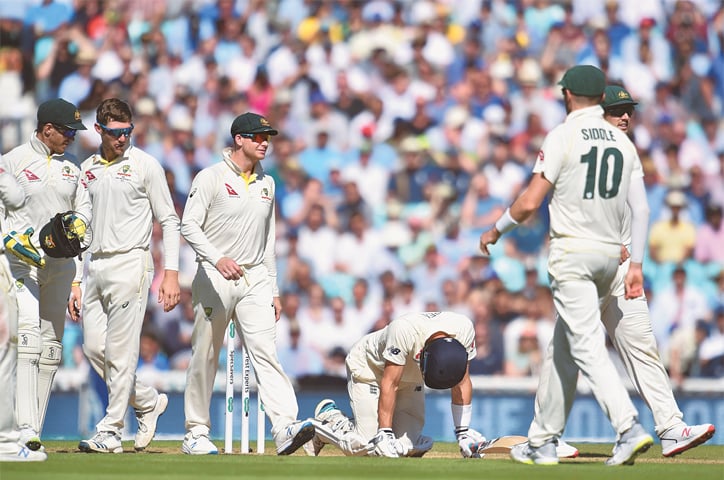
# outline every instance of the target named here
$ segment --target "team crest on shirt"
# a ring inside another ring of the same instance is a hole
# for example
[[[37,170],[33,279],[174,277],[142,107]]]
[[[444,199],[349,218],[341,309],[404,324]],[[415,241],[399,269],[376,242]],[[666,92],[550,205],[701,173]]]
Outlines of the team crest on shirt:
[[[74,182],[77,180],[77,176],[68,165],[62,167],[61,173],[62,179],[65,181]]]
[[[238,193],[234,190],[234,188],[227,183],[225,183],[225,185],[227,192],[230,197],[239,197]]]
[[[127,181],[131,180],[132,175],[131,170],[131,166],[129,165],[123,165],[116,173],[116,178],[122,180]]]
[[[261,191],[261,198],[262,200],[271,201],[272,199],[269,192],[268,188],[264,187]]]
[[[16,288],[18,291],[22,291],[24,288],[24,279],[22,278],[18,279],[16,279],[15,284]]]
[[[38,176],[28,169],[24,169],[23,172],[25,174],[26,178],[29,182],[36,182],[41,180]]]
[[[206,317],[209,321],[213,312],[213,308],[211,307],[204,307],[204,314]]]

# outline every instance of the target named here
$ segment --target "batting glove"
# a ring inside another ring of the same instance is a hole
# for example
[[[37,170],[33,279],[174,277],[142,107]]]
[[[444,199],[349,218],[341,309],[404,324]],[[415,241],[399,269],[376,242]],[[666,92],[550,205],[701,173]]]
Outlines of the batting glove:
[[[460,450],[462,456],[466,458],[481,458],[485,455],[480,452],[486,444],[486,438],[481,434],[475,430],[467,427],[457,427],[455,430],[456,437]]]
[[[380,428],[374,438],[371,440],[374,447],[374,454],[378,456],[382,456],[390,458],[397,458],[404,455],[404,450],[397,438],[396,438],[392,429],[386,428]]]
[[[30,265],[40,268],[44,268],[45,264],[45,259],[41,257],[36,247],[32,244],[31,237],[34,232],[34,228],[30,227],[22,234],[12,231],[5,235],[3,241],[6,250],[21,260]]]

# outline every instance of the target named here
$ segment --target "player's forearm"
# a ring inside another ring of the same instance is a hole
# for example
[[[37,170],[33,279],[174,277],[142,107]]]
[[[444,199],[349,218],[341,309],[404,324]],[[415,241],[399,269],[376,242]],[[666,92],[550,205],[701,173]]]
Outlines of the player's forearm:
[[[627,198],[627,202],[632,211],[631,228],[631,261],[640,264],[643,260],[648,230],[649,208],[645,188],[642,177],[636,179],[632,179]]]
[[[451,403],[455,405],[470,405],[472,401],[472,383],[468,373],[466,373],[462,381],[451,389]]]
[[[382,383],[380,386],[380,395],[378,401],[378,428],[392,428],[393,414],[396,401],[396,387]]]

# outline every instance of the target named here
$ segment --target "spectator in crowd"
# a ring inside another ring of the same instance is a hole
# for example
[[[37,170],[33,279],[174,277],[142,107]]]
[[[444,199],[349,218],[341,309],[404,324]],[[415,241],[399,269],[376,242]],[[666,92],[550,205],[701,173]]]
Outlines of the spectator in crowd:
[[[314,204],[308,209],[306,220],[298,229],[298,238],[297,250],[301,258],[307,260],[312,266],[315,276],[320,277],[328,275],[334,271],[334,257],[329,253],[335,251],[338,239],[338,234],[334,229],[328,226],[325,217],[326,213],[324,207],[320,204]]]
[[[698,353],[698,360],[700,364],[700,374],[705,377],[724,378],[724,306],[720,306],[714,312],[714,318],[713,325],[709,334],[701,343]]]
[[[687,202],[685,194],[679,190],[671,190],[666,197],[666,203],[671,211],[671,219],[660,220],[652,225],[649,237],[649,254],[655,262],[663,263],[667,262],[680,263],[692,257],[696,239],[696,231],[692,223],[681,218],[681,213]]]
[[[655,320],[652,324],[657,343],[665,365],[667,365],[667,360],[669,349],[669,339],[672,333],[678,329],[683,328],[693,331],[697,320],[707,318],[709,313],[705,296],[693,285],[687,281],[687,270],[681,265],[677,265],[671,275],[671,285],[657,293],[650,305],[651,318]]]
[[[165,371],[170,369],[169,360],[162,348],[159,336],[153,328],[147,328],[141,332],[140,342],[138,367],[139,373],[149,370],[158,371]]]
[[[309,347],[303,342],[300,341],[301,337],[301,331],[297,323],[293,322],[289,328],[288,332],[288,337],[281,342],[285,345],[277,347],[280,363],[291,379],[298,380],[306,376],[312,376],[321,375],[324,371],[324,359],[317,351]]]
[[[472,178],[470,186],[462,202],[461,211],[461,223],[463,227],[471,228],[480,232],[492,225],[504,210],[505,204],[504,200],[491,194],[488,177],[482,173],[476,173]]]
[[[699,263],[716,262],[724,266],[724,248],[721,247],[724,245],[724,225],[722,222],[722,206],[717,204],[710,204],[706,206],[705,215],[706,223],[698,228],[696,235],[696,240],[694,253],[694,257]]]

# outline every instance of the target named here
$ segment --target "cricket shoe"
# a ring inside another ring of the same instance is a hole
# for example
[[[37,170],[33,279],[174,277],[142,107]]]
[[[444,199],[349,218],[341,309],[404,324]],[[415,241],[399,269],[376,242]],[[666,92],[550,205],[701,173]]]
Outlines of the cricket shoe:
[[[164,394],[159,394],[155,406],[148,412],[142,412],[136,411],[136,416],[138,425],[138,429],[135,436],[134,447],[136,451],[142,451],[148,446],[153,439],[155,434],[158,419],[166,410],[168,403],[168,397]]]
[[[47,454],[42,451],[34,451],[29,449],[26,445],[18,443],[12,450],[12,451],[0,453],[0,462],[38,462],[47,460]]]
[[[556,453],[559,458],[575,458],[579,456],[579,450],[575,447],[570,444],[559,438],[554,440],[556,447]]]
[[[528,442],[515,445],[511,448],[510,455],[512,459],[518,462],[531,465],[535,464],[544,466],[555,465],[559,464],[559,459],[556,453],[556,445],[552,439],[540,447],[531,447]]]
[[[637,456],[642,453],[646,452],[653,444],[653,438],[643,428],[639,423],[635,423],[631,428],[622,434],[615,444],[613,450],[613,455],[604,462],[607,466],[625,465],[633,465]]]
[[[706,424],[689,426],[683,423],[683,425],[672,428],[663,433],[661,437],[662,453],[664,457],[671,457],[680,454],[705,442],[714,436],[716,430],[713,424]]]
[[[40,439],[39,434],[35,430],[30,427],[25,426],[20,428],[20,436],[19,443],[26,446],[29,450],[34,451],[46,451]]]
[[[184,454],[195,455],[214,455],[218,454],[218,449],[210,440],[207,433],[194,434],[193,432],[187,432],[182,445],[182,451]]]
[[[81,440],[78,446],[79,450],[86,453],[123,453],[123,449],[120,436],[114,432],[106,431],[96,433],[90,440]]]
[[[315,434],[315,430],[311,420],[304,420],[291,423],[282,431],[277,434],[275,439],[277,455],[290,455],[309,441],[312,440]]]

